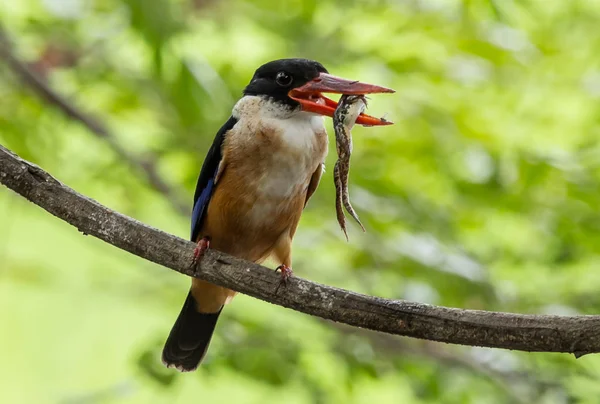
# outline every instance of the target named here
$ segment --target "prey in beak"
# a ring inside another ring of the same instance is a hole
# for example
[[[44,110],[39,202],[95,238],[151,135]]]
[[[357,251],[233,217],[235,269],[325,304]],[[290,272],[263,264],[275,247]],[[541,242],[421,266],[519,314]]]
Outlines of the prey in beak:
[[[319,76],[300,87],[291,90],[288,94],[290,98],[300,103],[303,111],[312,112],[333,118],[338,103],[324,96],[323,93],[331,93],[351,95],[359,95],[381,93],[394,93],[395,91],[391,89],[375,85],[348,80],[325,73],[320,73]],[[374,126],[389,125],[393,122],[361,113],[356,120],[356,124],[367,126]]]

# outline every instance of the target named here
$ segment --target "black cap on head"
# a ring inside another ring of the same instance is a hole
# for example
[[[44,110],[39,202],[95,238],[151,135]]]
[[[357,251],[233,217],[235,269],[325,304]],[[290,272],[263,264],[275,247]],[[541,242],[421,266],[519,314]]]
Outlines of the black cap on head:
[[[251,95],[266,96],[280,102],[293,106],[299,105],[297,102],[288,97],[288,92],[293,89],[302,86],[308,82],[319,76],[320,73],[328,73],[324,66],[318,62],[307,59],[294,58],[292,59],[281,59],[269,62],[263,65],[257,69],[252,79],[244,91],[244,95]]]

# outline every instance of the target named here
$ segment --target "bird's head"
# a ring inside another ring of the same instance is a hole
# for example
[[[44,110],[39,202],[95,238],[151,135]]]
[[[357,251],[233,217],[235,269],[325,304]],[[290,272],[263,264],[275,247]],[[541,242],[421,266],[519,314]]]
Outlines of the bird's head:
[[[322,93],[353,94],[392,93],[394,90],[379,86],[345,79],[328,74],[327,70],[318,62],[306,59],[280,59],[265,64],[258,68],[249,84],[244,91],[244,95],[263,96],[283,105],[299,110],[332,117],[337,106],[337,102],[325,97]],[[387,125],[391,122],[361,113],[355,123],[362,125]]]

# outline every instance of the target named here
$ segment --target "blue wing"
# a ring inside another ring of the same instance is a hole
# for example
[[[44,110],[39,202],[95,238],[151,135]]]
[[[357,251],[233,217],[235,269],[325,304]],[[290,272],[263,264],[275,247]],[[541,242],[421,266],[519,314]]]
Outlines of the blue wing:
[[[191,229],[191,241],[197,241],[199,234],[207,209],[209,203],[215,187],[215,179],[222,157],[222,146],[227,132],[233,128],[237,121],[234,117],[230,117],[228,121],[224,124],[218,132],[208,153],[205,159],[198,179],[194,196],[194,203],[192,212]]]

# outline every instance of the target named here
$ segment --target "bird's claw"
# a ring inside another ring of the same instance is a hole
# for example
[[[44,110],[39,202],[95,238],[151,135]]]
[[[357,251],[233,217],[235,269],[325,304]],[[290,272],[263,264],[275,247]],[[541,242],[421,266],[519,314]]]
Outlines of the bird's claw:
[[[200,260],[204,254],[209,248],[210,246],[210,237],[206,236],[203,237],[203,238],[198,241],[196,246],[194,250],[192,264],[191,263],[191,268],[195,268]]]
[[[281,271],[281,279],[277,289],[282,285],[287,286],[289,279],[293,276],[293,272],[291,268],[284,264],[280,264],[275,270],[277,273],[277,271]]]

